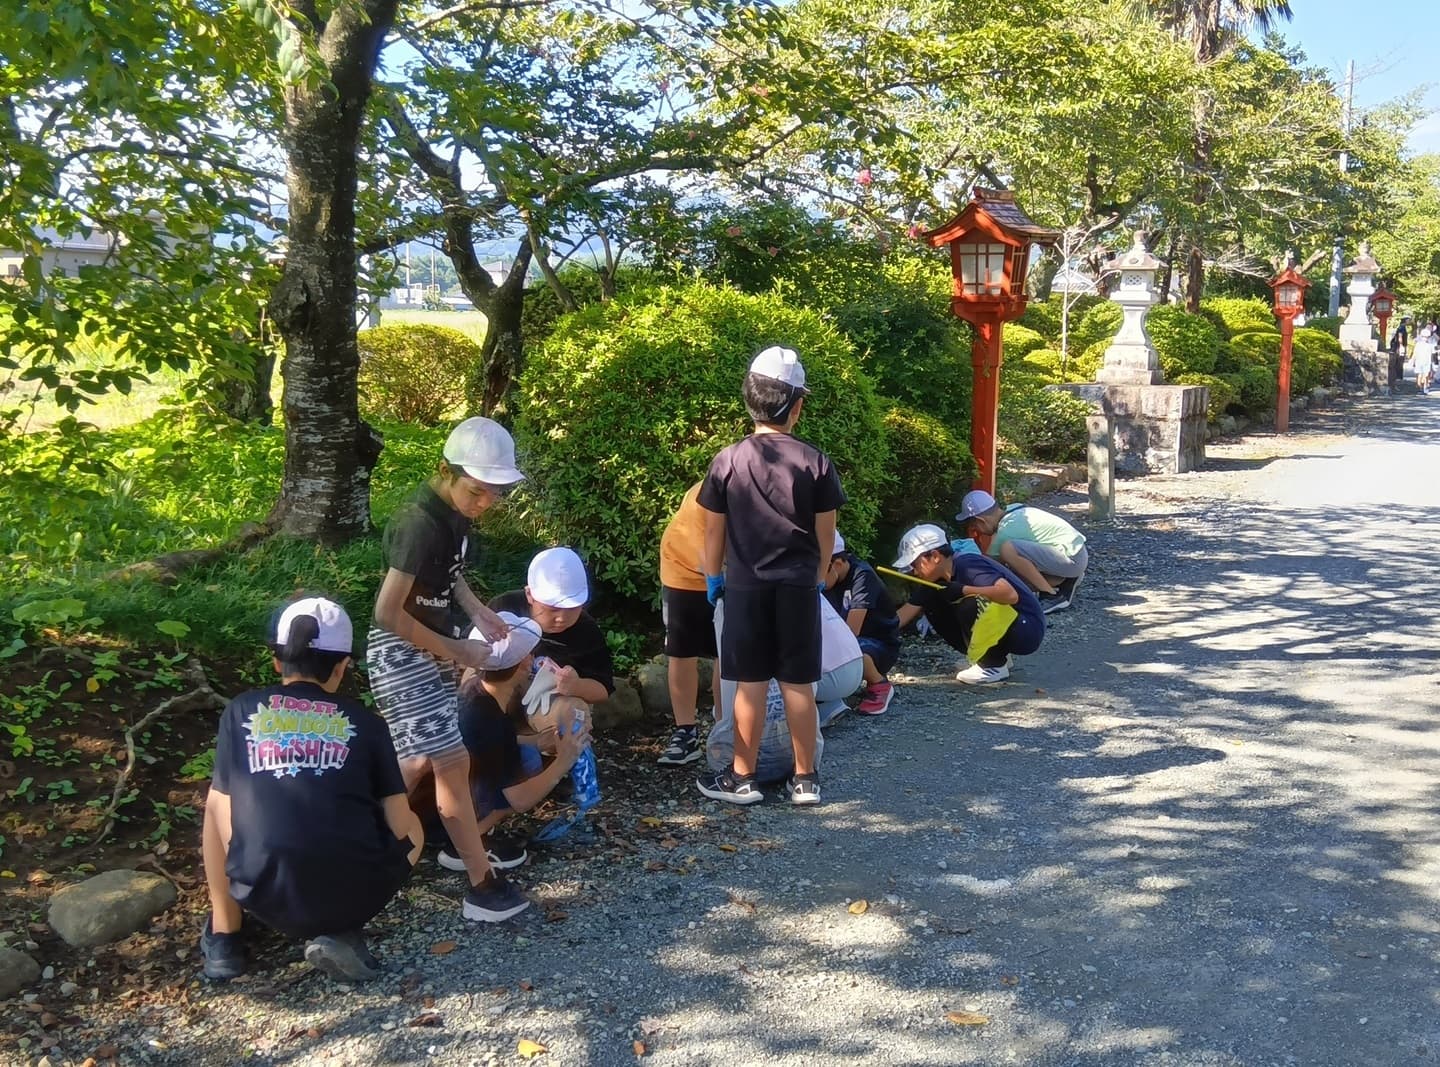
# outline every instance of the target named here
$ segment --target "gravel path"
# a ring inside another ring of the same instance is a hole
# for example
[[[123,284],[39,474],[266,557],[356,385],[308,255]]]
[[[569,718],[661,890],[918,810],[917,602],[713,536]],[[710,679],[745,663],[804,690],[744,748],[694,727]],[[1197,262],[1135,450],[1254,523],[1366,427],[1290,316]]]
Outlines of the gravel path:
[[[511,926],[475,929],[458,918],[459,879],[430,872],[374,926],[388,976],[368,989],[343,990],[305,968],[288,946],[248,981],[122,1021],[116,1037],[124,1062],[309,1064],[519,1063],[521,1038],[547,1046],[535,1064],[734,1064],[1320,1065],[1428,1063],[1440,1058],[1440,732],[1435,726],[1440,484],[1432,473],[1440,415],[1419,397],[1402,397],[1308,420],[1294,436],[1215,447],[1206,472],[1121,483],[1121,519],[1090,531],[1093,565],[1076,609],[1056,618],[1046,646],[1001,687],[975,692],[950,681],[954,657],[934,643],[907,646],[896,704],[881,720],[845,721],[828,734],[824,807],[799,812],[777,802],[734,812],[694,797],[688,772],[672,772],[674,801],[615,804],[610,836],[578,858],[550,857],[521,872],[540,905]],[[1080,516],[1084,500],[1073,492],[1048,502]],[[947,1020],[956,1011],[989,1017],[983,1026]]]

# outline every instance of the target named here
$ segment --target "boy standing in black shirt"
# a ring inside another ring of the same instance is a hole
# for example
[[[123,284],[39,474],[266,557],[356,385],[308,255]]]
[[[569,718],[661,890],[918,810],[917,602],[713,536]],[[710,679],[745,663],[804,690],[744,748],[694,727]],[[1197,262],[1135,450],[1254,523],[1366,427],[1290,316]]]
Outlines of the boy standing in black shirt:
[[[706,514],[705,555],[707,594],[712,603],[726,596],[726,624],[721,635],[720,676],[738,683],[735,704],[735,749],[732,769],[704,777],[696,784],[704,796],[736,804],[754,804],[764,798],[752,779],[765,717],[765,694],[771,677],[780,685],[795,753],[795,773],[786,787],[793,805],[815,805],[821,801],[815,762],[817,718],[813,687],[821,675],[819,588],[824,585],[835,535],[836,509],[846,501],[838,476],[826,454],[791,435],[808,396],[803,368],[794,350],[771,346],[754,357],[743,386],[746,408],[756,427],[751,435],[721,451],[713,460],[697,500]]]
[[[283,934],[306,940],[305,959],[339,981],[374,979],[380,971],[359,933],[404,884],[424,842],[419,823],[408,806],[403,780],[386,722],[360,703],[334,695],[350,661],[353,636],[350,620],[339,604],[318,597],[297,601],[276,614],[270,639],[280,683],[233,698],[223,714],[216,744],[213,779],[205,807],[202,848],[211,908],[201,939],[205,977],[224,981],[243,974],[247,962],[240,938],[243,909]]]

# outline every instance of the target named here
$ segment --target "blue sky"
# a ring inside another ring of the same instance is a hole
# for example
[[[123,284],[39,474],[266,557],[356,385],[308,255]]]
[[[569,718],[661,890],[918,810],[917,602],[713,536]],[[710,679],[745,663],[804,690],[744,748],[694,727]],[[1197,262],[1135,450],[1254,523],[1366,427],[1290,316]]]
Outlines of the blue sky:
[[[1437,47],[1440,43],[1440,18],[1436,18],[1436,0],[1369,0],[1363,4],[1352,0],[1290,0],[1295,18],[1279,28],[1286,38],[1302,47],[1314,64],[1330,69],[1338,84],[1343,84],[1346,62],[1353,59],[1356,65],[1355,101],[1358,107],[1372,106],[1429,84],[1427,106],[1440,110],[1440,64],[1437,60]],[[1440,113],[1425,117],[1412,134],[1410,145],[1415,152],[1440,152]]]

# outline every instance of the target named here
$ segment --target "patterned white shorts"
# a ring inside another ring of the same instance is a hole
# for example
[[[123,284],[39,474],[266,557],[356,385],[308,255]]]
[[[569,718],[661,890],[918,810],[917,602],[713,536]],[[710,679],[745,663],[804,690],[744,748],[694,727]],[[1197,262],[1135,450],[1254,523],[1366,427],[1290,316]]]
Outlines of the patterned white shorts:
[[[388,724],[398,759],[433,757],[464,749],[457,713],[458,677],[454,663],[440,660],[393,634],[377,628],[371,628],[368,635],[367,654],[370,684],[377,708]]]

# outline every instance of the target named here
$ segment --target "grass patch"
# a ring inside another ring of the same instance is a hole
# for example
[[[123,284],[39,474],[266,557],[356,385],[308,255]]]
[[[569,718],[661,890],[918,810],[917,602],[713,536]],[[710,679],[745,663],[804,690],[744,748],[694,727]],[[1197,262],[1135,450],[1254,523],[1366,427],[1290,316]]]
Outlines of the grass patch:
[[[476,311],[434,311],[415,309],[392,309],[381,311],[381,325],[421,324],[447,327],[461,332],[478,344],[483,344],[487,329],[487,321],[483,313]]]

